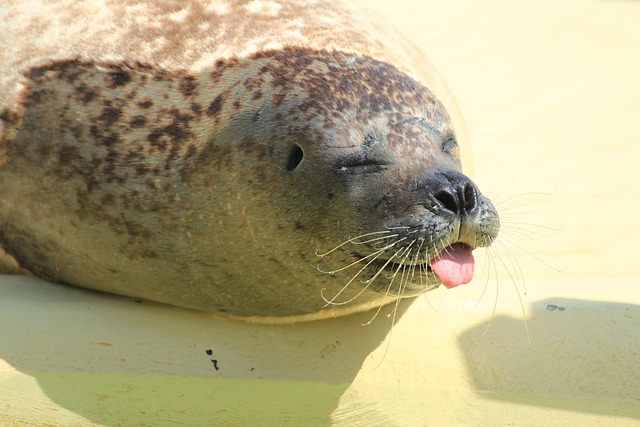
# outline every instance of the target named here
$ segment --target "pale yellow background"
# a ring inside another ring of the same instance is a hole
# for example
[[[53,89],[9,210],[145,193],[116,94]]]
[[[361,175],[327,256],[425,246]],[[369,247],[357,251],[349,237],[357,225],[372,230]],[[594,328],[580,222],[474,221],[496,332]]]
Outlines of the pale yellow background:
[[[523,197],[520,202],[543,201],[514,211],[531,212],[524,223],[560,229],[550,237],[522,245],[563,271],[563,276],[580,277],[603,281],[640,276],[640,264],[637,253],[640,204],[640,3],[633,1],[490,1],[457,0],[452,2],[400,2],[372,1],[378,10],[393,20],[425,50],[449,83],[461,106],[475,147],[477,181],[499,202],[510,196],[536,192],[549,193],[550,197]],[[547,274],[544,268],[527,265],[527,274]]]
[[[106,296],[23,278],[0,277],[0,425],[264,425],[499,426],[640,425],[640,261],[637,250],[640,185],[640,2],[580,0],[394,1],[367,2],[403,30],[429,55],[454,92],[465,115],[475,151],[475,178],[482,190],[494,199],[503,216],[502,237],[494,255],[479,257],[478,277],[471,285],[450,291],[437,290],[400,311],[392,332],[390,310],[385,307],[370,326],[360,326],[371,319],[371,313],[323,322],[286,326],[246,325],[180,309]],[[220,369],[214,370],[210,359],[215,359]]]

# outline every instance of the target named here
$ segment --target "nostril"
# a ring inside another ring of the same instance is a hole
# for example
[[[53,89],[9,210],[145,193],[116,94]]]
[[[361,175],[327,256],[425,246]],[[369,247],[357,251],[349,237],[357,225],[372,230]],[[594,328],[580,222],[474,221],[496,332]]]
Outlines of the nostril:
[[[434,186],[433,193],[434,202],[441,208],[461,217],[466,217],[475,215],[479,208],[479,193],[475,185],[469,178],[462,174],[455,172],[447,172],[436,175],[436,179],[432,181]]]
[[[460,210],[459,197],[454,193],[446,190],[442,190],[434,194],[435,199],[439,202],[442,207],[456,214],[458,214]]]
[[[473,213],[477,209],[478,203],[478,197],[476,189],[474,185],[470,182],[465,182],[462,186],[460,193],[460,196],[462,200],[462,204],[464,211],[467,215]]]

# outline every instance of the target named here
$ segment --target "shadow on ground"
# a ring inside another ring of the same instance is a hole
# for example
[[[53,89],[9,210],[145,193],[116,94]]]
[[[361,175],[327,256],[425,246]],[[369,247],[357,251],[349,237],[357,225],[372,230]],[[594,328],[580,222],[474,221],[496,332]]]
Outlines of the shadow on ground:
[[[499,315],[494,318],[485,334],[486,322],[464,331],[459,337],[459,345],[464,354],[467,370],[477,390],[486,398],[524,405],[534,405],[584,413],[640,418],[640,309],[638,305],[565,299],[549,299],[535,303],[528,321],[531,347],[523,335],[523,319]],[[630,405],[614,404],[626,400]]]
[[[83,290],[52,284],[33,278],[0,276],[3,296],[0,323],[13,326],[0,330],[0,357],[19,371],[34,378],[47,397],[56,404],[97,424],[114,425],[153,425],[177,423],[188,425],[238,424],[245,425],[285,425],[289,422],[317,425],[330,424],[330,416],[367,357],[385,338],[392,324],[383,315],[367,326],[361,325],[371,319],[372,312],[332,320],[277,326],[250,324],[217,318],[209,314]]]

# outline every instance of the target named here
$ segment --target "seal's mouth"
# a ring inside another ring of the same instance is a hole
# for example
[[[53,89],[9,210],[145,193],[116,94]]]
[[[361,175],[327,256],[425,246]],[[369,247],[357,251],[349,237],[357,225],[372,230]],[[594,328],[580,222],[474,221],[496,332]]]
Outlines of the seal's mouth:
[[[428,264],[441,281],[445,287],[450,288],[469,283],[473,278],[475,267],[475,263],[471,247],[463,243],[456,243],[445,248],[440,254],[428,261]]]
[[[475,267],[475,263],[471,247],[467,244],[458,242],[446,247],[434,257],[424,262],[414,263],[399,263],[387,260],[381,260],[374,262],[377,266],[392,274],[409,265],[421,268],[428,273],[433,273],[440,281],[444,286],[450,289],[460,285],[469,283],[473,278]]]

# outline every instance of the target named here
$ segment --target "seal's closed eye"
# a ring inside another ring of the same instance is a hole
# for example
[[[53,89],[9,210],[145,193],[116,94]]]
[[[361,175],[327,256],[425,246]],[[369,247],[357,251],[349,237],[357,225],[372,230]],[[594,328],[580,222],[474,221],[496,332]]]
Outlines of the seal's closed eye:
[[[370,157],[363,153],[359,154],[353,154],[342,157],[336,163],[334,169],[337,174],[342,175],[351,175],[380,172],[385,169],[388,163],[376,158]]]

